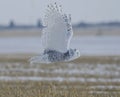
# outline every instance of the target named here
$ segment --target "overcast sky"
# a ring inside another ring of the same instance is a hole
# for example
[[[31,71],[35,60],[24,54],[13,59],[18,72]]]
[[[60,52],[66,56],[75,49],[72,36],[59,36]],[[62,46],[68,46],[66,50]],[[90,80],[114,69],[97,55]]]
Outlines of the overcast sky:
[[[0,0],[0,24],[8,24],[9,20],[13,20],[18,24],[35,24],[38,18],[43,18],[44,14],[47,4],[51,3],[55,1],[56,1],[61,4],[62,4],[63,8],[66,13],[70,13],[72,16],[72,22],[75,23],[82,21],[89,22],[99,22],[116,21],[120,21],[120,0]]]

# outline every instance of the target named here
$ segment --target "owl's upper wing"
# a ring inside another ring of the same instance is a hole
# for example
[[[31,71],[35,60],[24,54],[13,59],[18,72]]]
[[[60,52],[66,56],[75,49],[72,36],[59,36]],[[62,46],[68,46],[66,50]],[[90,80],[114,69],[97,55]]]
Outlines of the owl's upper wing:
[[[73,34],[72,29],[71,20],[70,16],[66,16],[68,15],[62,13],[60,8],[55,2],[55,5],[49,5],[48,8],[48,13],[47,11],[45,21],[47,26],[44,30],[43,37],[44,37],[43,39],[45,48],[54,50],[62,52],[66,52],[69,48],[70,41]]]

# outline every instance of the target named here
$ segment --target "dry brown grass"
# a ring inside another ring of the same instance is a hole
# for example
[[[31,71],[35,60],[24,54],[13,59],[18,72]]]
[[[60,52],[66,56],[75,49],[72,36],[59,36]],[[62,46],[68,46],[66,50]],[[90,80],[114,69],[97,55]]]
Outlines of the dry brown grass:
[[[106,28],[102,27],[104,28],[100,28],[94,27],[96,28],[89,27],[91,28],[73,28],[74,34],[76,36],[102,36],[100,35],[107,36],[120,36],[120,32],[119,34],[120,31],[120,28],[118,27],[108,27]],[[32,37],[30,36],[35,37],[37,36],[37,37],[41,35],[41,29],[36,29],[24,30],[20,29],[18,30],[0,30],[0,37]]]
[[[96,89],[91,89],[90,86],[92,84],[89,84],[85,83],[85,84],[78,82],[79,83],[63,82],[35,82],[27,81],[25,82],[17,81],[15,82],[0,82],[0,97],[120,97],[120,90],[110,89],[102,89],[104,90]]]
[[[106,36],[120,36],[120,34],[119,31],[120,33],[120,28],[118,27],[102,27],[104,28],[100,27],[97,27],[93,28],[95,27],[91,27],[89,28],[79,28],[73,29],[74,31],[74,35],[79,36],[103,36],[101,35]]]
[[[0,81],[0,97],[120,97],[120,88],[114,88],[116,87],[110,88],[106,87],[108,86],[120,86],[119,80],[118,82],[101,82],[97,81],[93,82],[86,82],[88,81],[82,82],[78,81],[72,82],[68,80],[68,81],[59,82],[55,81]],[[0,56],[0,60],[1,66],[4,65],[4,67],[7,71],[8,70],[12,68],[15,69],[15,68],[19,68],[19,66],[20,66],[25,69],[29,69],[30,64],[28,62],[28,58],[29,60],[30,56],[34,56],[36,54],[18,54],[14,55],[6,55]],[[118,67],[120,63],[120,57],[118,56],[90,56],[92,57],[87,56],[83,56],[78,59],[69,63],[75,63],[78,67],[78,69],[80,69],[79,65],[84,65],[84,63],[94,64],[94,66],[98,63],[103,63],[103,65],[109,64],[111,67],[113,64],[117,64]],[[54,76],[55,77],[59,76],[66,77],[73,77],[73,76],[77,78],[77,77],[82,78],[96,78],[96,79],[101,77],[102,78],[114,79],[114,76],[108,76],[104,75],[100,76],[96,75],[76,75],[78,74],[73,75],[65,74],[66,75],[58,74],[49,74],[45,72],[43,73],[39,72],[37,76],[44,77],[50,77]],[[51,70],[60,68],[65,69],[63,68],[68,68],[69,65],[65,65],[68,63],[54,63],[56,64],[46,65],[42,64],[37,66],[38,65],[32,66],[34,67],[36,66],[41,69],[46,70],[46,69]],[[34,72],[32,75],[32,72],[27,73],[15,71],[11,72],[7,73],[9,74],[0,74],[0,76],[11,76],[15,77],[24,76],[34,76]],[[93,86],[106,86],[103,88],[97,88]],[[18,67],[15,67],[18,65],[13,65],[17,63],[21,63]],[[119,78],[119,75],[115,77],[115,78]],[[9,67],[9,64],[11,64],[11,67]],[[6,63],[9,63],[7,66]],[[112,69],[116,69],[114,68],[109,68]]]
[[[88,64],[94,63],[107,64],[120,64],[120,56],[81,56],[81,57],[73,61],[76,63],[90,63]]]
[[[37,30],[1,30],[0,33],[0,37],[3,37],[1,38],[6,37],[4,38],[11,37],[32,37],[36,36],[34,37],[38,36],[37,37],[41,35],[41,30],[39,29],[35,29]]]
[[[81,56],[81,57],[73,61],[75,63],[91,63],[89,64],[94,63],[96,63],[107,64],[105,63],[110,64],[116,63],[114,64],[120,64],[120,56]],[[20,54],[7,54],[9,55],[5,54],[1,54],[0,57],[0,62],[28,62],[29,59],[33,56],[35,56],[39,54],[35,54],[31,53],[32,54],[28,53],[23,53],[25,54],[22,53]]]

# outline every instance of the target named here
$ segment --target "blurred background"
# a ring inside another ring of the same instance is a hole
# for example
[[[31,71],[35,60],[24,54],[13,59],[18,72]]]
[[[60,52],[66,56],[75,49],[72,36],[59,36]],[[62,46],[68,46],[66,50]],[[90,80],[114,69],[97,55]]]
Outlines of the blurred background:
[[[120,55],[120,41],[119,37],[120,33],[120,12],[119,14],[120,5],[119,7],[120,1],[118,0],[70,0],[19,0],[0,0],[0,50],[0,54],[8,54],[6,55],[13,54],[26,54],[24,53],[31,54],[38,54],[40,51],[41,46],[40,39],[44,17],[46,9],[48,4],[56,2],[62,5],[64,12],[72,15],[72,21],[74,33],[74,37],[72,41],[71,46],[74,48],[78,47],[81,51],[81,55]]]

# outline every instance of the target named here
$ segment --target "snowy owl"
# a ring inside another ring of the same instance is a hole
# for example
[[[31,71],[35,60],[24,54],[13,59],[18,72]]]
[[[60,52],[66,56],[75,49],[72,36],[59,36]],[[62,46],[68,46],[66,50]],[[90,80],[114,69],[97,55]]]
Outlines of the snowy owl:
[[[45,21],[44,21],[46,26],[43,30],[42,37],[41,35],[42,41],[42,42],[44,49],[42,53],[38,56],[35,56],[30,59],[30,63],[44,63],[61,62],[65,62],[73,60],[79,57],[80,57],[80,51],[76,49],[72,49],[68,46],[70,46],[70,42],[73,35],[73,32],[71,22],[71,16],[64,13],[63,12],[61,6],[62,5],[58,5],[55,3],[53,4],[48,5],[47,11],[45,17]]]

